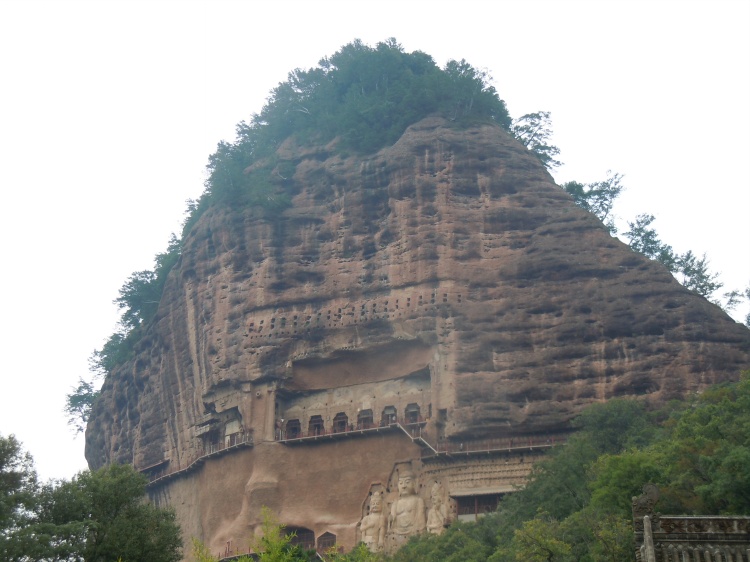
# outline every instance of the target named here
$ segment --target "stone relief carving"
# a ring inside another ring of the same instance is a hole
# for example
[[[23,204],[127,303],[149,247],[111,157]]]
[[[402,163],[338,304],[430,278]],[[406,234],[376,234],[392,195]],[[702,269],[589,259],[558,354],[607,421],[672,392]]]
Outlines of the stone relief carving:
[[[388,519],[388,529],[387,534],[389,551],[393,552],[405,543],[411,535],[423,532],[426,528],[426,518],[425,501],[416,493],[416,478],[411,469],[407,468],[401,470],[398,475],[398,498],[393,502]]]
[[[654,508],[659,496],[659,490],[654,484],[645,484],[643,487],[643,493],[639,496],[632,497],[632,509],[634,525],[637,531],[643,532],[643,520],[644,516],[648,515],[654,523],[658,525],[659,519],[659,515],[654,513]]]
[[[448,510],[445,501],[445,495],[443,486],[439,482],[435,482],[431,489],[431,506],[428,512],[426,526],[428,532],[438,535],[442,533],[448,520]]]
[[[361,540],[367,547],[373,553],[382,551],[384,547],[384,541],[386,529],[386,520],[383,508],[384,500],[382,492],[378,490],[373,492],[370,498],[370,502],[369,513],[363,517],[359,524],[360,530]]]

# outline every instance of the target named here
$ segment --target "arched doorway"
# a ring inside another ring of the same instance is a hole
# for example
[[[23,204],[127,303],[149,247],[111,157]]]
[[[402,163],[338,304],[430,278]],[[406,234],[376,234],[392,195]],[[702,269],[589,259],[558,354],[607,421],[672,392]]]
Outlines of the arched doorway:
[[[336,535],[329,532],[325,532],[318,538],[317,543],[317,551],[320,553],[324,553],[328,551],[336,546]]]
[[[407,424],[415,424],[421,421],[420,414],[420,408],[418,404],[414,403],[411,403],[406,406],[405,413],[405,420]]]
[[[308,550],[315,549],[315,536],[313,531],[309,529],[301,527],[296,527],[286,526],[283,531],[285,535],[292,535],[290,542],[291,545],[298,545],[302,548]]]
[[[311,436],[323,435],[325,432],[324,423],[321,415],[315,415],[310,418],[308,429],[308,434]]]
[[[381,426],[386,426],[396,422],[397,418],[396,412],[396,408],[393,406],[386,406],[383,410],[381,420]]]
[[[371,409],[368,409],[359,411],[357,418],[357,429],[367,429],[373,427],[374,425],[373,413]]]
[[[286,430],[285,439],[295,439],[301,437],[301,425],[299,419],[293,419],[287,421],[286,426]]]
[[[229,447],[235,445],[239,442],[239,437],[241,430],[241,424],[239,420],[235,419],[229,421],[225,424],[224,433],[224,446]]]
[[[333,420],[333,433],[339,433],[346,432],[348,424],[348,417],[345,412],[340,412],[336,414]]]

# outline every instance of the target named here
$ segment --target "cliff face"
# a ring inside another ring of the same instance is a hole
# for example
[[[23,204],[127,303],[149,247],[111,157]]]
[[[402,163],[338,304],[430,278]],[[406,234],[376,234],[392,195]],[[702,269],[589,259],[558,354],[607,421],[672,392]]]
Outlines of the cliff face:
[[[261,504],[271,506],[287,524],[311,531],[317,540],[327,532],[349,547],[358,537],[357,522],[366,514],[373,491],[385,493],[385,512],[393,502],[399,468],[406,461],[417,476],[440,484],[455,516],[471,488],[500,492],[524,476],[523,457],[512,456],[511,471],[467,457],[464,469],[477,477],[458,478],[456,466],[419,457],[439,458],[431,448],[465,448],[488,439],[530,441],[564,435],[571,417],[589,403],[621,396],[640,396],[660,402],[736,376],[750,364],[750,332],[711,304],[681,287],[663,267],[638,255],[607,233],[596,218],[579,209],[524,148],[496,126],[457,128],[436,117],[411,126],[397,143],[368,158],[341,155],[332,147],[281,146],[276,177],[294,194],[292,207],[270,220],[248,211],[212,209],[203,216],[184,242],[182,258],[169,277],[156,321],[133,361],[107,380],[88,425],[86,455],[92,468],[113,461],[131,462],[141,470],[174,474],[151,487],[155,499],[176,505],[185,531],[216,545],[245,537],[257,523]],[[296,449],[288,438],[335,432],[352,440],[302,441]],[[246,443],[252,434],[254,444],[205,461],[211,447]],[[390,430],[393,415],[412,435]],[[423,481],[417,491],[429,504],[429,488]],[[386,428],[357,438],[356,429]]]

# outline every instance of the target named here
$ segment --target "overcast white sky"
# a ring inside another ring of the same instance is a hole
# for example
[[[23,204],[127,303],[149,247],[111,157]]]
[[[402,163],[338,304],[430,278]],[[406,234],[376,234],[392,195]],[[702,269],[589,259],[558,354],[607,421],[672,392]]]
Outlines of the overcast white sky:
[[[537,110],[551,110],[562,166],[556,180],[597,181],[610,169],[623,174],[627,190],[615,210],[624,220],[649,211],[662,238],[678,251],[706,252],[728,288],[744,288],[750,281],[750,6],[746,0],[556,1],[261,1],[0,1],[0,180],[3,213],[0,229],[2,251],[0,349],[4,362],[0,390],[0,434],[15,433],[35,458],[41,477],[68,478],[85,466],[82,437],[74,439],[62,412],[65,394],[88,369],[87,357],[114,331],[118,315],[112,301],[131,272],[153,267],[153,255],[165,249],[171,232],[179,232],[186,200],[202,193],[205,162],[219,140],[233,140],[235,124],[260,110],[270,89],[296,67],[308,68],[356,37],[372,45],[393,35],[408,51],[425,50],[441,65],[453,57],[489,70],[513,117]]]

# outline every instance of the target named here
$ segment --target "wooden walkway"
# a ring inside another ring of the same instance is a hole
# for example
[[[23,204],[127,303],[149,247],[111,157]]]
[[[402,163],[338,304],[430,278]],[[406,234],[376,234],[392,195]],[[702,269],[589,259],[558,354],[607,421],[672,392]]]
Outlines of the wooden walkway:
[[[410,423],[398,420],[383,425],[360,428],[347,428],[342,431],[334,431],[330,430],[291,437],[284,436],[274,441],[289,446],[301,445],[371,436],[380,434],[397,432],[405,434],[414,443],[422,448],[422,459],[427,460],[448,457],[476,456],[497,453],[506,453],[547,449],[559,444],[565,443],[566,439],[562,436],[541,436],[521,438],[502,438],[467,441],[463,443],[447,442],[431,443],[423,433],[424,421]],[[252,433],[238,434],[230,440],[229,444],[222,442],[211,445],[183,468],[154,472],[149,475],[148,488],[191,472],[203,465],[206,460],[226,454],[237,449],[254,446]]]
[[[565,438],[560,436],[542,436],[519,438],[505,438],[474,440],[463,443],[445,442],[436,444],[430,443],[422,431],[426,422],[407,423],[402,420],[398,420],[384,425],[365,428],[353,428],[338,432],[328,431],[277,439],[277,441],[286,445],[294,445],[307,444],[324,441],[347,439],[387,432],[400,431],[425,450],[422,459],[426,459],[442,456],[473,456],[492,453],[526,451],[538,449],[546,449],[565,442]]]
[[[229,444],[222,442],[212,444],[186,466],[182,468],[157,472],[149,475],[149,482],[147,488],[162,482],[184,475],[200,467],[207,459],[217,457],[238,449],[248,447],[253,447],[254,443],[252,433],[239,434],[236,438],[231,440]]]

